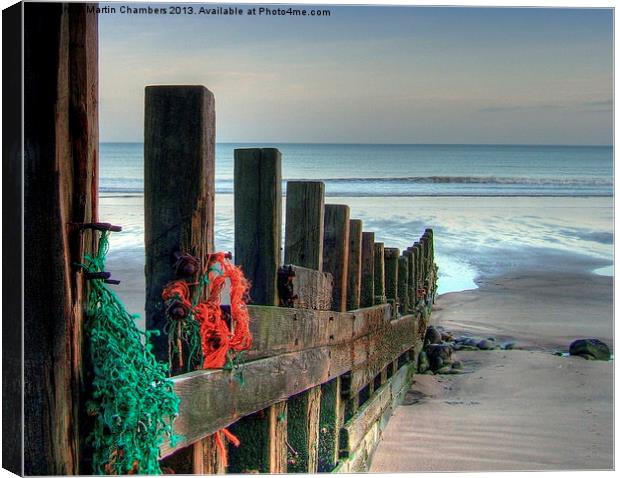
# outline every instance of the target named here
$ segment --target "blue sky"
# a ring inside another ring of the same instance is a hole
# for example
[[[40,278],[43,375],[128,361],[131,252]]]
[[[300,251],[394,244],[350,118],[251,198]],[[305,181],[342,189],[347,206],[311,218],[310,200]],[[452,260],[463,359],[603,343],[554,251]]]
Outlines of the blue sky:
[[[613,18],[611,9],[531,9],[399,7],[322,7],[331,9],[330,17],[175,16],[103,14],[99,16],[100,40],[100,128],[102,141],[142,141],[144,86],[154,84],[203,84],[216,94],[217,140],[224,142],[454,143],[533,144],[612,144],[613,44]],[[253,8],[257,5],[236,5],[240,8]]]

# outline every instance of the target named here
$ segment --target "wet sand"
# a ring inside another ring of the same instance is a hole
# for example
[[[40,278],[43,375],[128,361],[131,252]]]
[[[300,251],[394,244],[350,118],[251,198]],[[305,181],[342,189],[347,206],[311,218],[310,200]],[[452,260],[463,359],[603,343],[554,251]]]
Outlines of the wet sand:
[[[521,271],[482,281],[478,290],[447,294],[438,298],[433,322],[458,335],[462,333],[516,340],[526,350],[455,352],[456,358],[464,363],[465,373],[461,375],[417,376],[402,406],[398,408],[389,423],[374,457],[370,472],[557,470],[577,469],[608,470],[613,468],[613,362],[588,361],[577,357],[559,357],[552,354],[554,350],[566,350],[574,338],[596,336],[613,347],[612,278],[556,268],[548,271]]]

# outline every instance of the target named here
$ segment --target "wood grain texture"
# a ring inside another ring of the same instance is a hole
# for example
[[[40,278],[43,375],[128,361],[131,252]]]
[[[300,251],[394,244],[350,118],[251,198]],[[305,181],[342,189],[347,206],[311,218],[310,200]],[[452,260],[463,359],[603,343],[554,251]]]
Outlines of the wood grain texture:
[[[284,261],[284,263],[296,265],[322,271],[323,250],[324,212],[324,183],[308,181],[287,181],[286,206]]]
[[[380,242],[374,242],[374,298],[375,304],[387,302],[385,284],[385,266],[384,243]]]
[[[399,314],[403,315],[407,314],[410,309],[409,300],[409,259],[407,255],[398,256],[398,292]]]
[[[345,205],[326,204],[324,214],[323,262],[323,271],[331,274],[333,278],[332,301],[332,306],[335,311],[345,311],[347,306],[348,268],[349,244],[349,224],[350,208]]]
[[[270,422],[269,434],[270,438],[269,443],[269,473],[287,473],[287,453],[288,449],[286,444],[287,440],[287,402],[283,401],[272,405],[269,409],[269,424]]]
[[[281,154],[276,148],[251,148],[234,150],[234,213],[235,223],[234,258],[235,264],[241,267],[246,277],[252,285],[250,292],[252,303],[264,305],[278,305],[277,271],[280,266],[282,216],[281,165]]]
[[[398,300],[398,259],[400,252],[398,248],[384,248],[385,287],[385,294],[387,299],[393,305],[395,316],[399,305]]]
[[[347,294],[347,310],[354,310],[360,307],[361,284],[362,270],[362,231],[363,225],[361,220],[355,219],[349,220],[349,248],[347,274],[348,275]]]
[[[79,233],[67,224],[73,222],[90,222],[96,219],[98,142],[98,72],[97,15],[86,13],[87,4],[73,5],[59,3],[33,4],[24,4],[24,216],[29,219],[24,223],[24,307],[24,368],[24,473],[30,475],[46,475],[87,473],[91,470],[81,468],[81,394],[83,390],[82,355],[85,285],[73,264],[82,262],[83,255],[93,252],[92,235]]]
[[[290,307],[300,309],[325,310],[332,310],[332,301],[333,279],[331,274],[293,265],[285,265],[280,268],[278,272],[278,286],[279,302],[281,307]]]
[[[352,392],[359,391],[365,386],[391,362],[397,357],[411,348],[420,340],[418,324],[420,319],[417,315],[407,315],[392,321],[385,325],[384,330],[379,330],[369,336],[369,346],[368,358],[364,363],[355,365],[351,372],[351,379],[350,388]]]
[[[179,251],[203,258],[213,250],[213,241],[215,149],[215,106],[213,94],[203,86],[150,86],[145,88],[145,127],[144,158],[145,172],[144,181],[145,223],[146,329],[162,331],[158,337],[153,337],[154,352],[158,360],[168,362],[168,337],[163,331],[166,321],[161,299],[162,288],[175,277],[172,267],[175,260],[173,254]]]
[[[375,236],[374,232],[362,232],[361,274],[360,299],[360,307],[369,307],[374,305],[375,289],[374,284],[375,276],[375,272],[374,268],[375,264],[375,251],[374,253]]]

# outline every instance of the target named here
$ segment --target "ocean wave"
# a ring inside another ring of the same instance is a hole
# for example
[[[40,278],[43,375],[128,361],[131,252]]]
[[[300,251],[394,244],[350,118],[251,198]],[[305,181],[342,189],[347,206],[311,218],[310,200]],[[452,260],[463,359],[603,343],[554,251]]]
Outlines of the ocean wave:
[[[573,178],[543,178],[521,177],[481,176],[406,176],[404,177],[395,177],[337,178],[319,179],[324,182],[355,183],[380,182],[391,183],[434,184],[444,184],[513,185],[550,186],[613,186],[613,181],[608,179],[598,178],[577,179]]]

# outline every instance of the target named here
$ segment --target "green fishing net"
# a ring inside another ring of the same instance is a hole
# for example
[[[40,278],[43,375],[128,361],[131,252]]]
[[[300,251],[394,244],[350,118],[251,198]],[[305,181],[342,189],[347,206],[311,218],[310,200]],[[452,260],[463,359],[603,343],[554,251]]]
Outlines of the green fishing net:
[[[88,347],[94,375],[92,383],[92,397],[87,403],[87,413],[95,418],[94,428],[87,440],[93,449],[92,465],[94,474],[162,474],[158,461],[159,447],[169,436],[173,445],[181,438],[173,434],[172,423],[178,413],[179,401],[168,378],[166,365],[158,362],[152,352],[149,337],[156,332],[141,331],[134,322],[139,316],[129,314],[121,301],[100,278],[89,282],[90,288],[85,329],[88,339]],[[97,256],[86,256],[82,267],[89,272],[104,272],[105,260],[108,249],[108,232],[103,232],[100,237]]]

